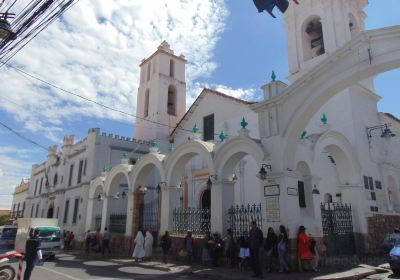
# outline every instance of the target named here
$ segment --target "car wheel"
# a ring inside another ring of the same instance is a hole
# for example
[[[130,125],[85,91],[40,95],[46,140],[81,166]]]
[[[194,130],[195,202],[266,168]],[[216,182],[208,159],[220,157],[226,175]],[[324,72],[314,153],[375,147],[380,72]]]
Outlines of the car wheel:
[[[15,275],[16,273],[13,267],[6,265],[8,266],[4,266],[0,267],[0,279],[3,280],[11,280],[15,278]]]

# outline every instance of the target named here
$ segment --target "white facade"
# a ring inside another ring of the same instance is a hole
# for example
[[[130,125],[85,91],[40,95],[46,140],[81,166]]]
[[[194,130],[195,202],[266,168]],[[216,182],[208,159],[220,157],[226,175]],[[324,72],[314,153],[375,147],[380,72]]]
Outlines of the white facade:
[[[13,200],[12,202],[10,215],[12,219],[16,219],[20,217],[23,217],[26,209],[26,199],[28,194],[29,184],[30,179],[22,179],[20,184],[15,188],[13,196]]]
[[[75,143],[73,135],[66,136],[61,150],[57,150],[56,146],[50,147],[47,161],[39,165],[33,165],[31,178],[27,201],[27,205],[24,217],[29,218],[41,217],[58,218],[60,226],[64,229],[69,231],[73,231],[79,240],[83,240],[83,235],[86,230],[85,226],[86,222],[86,211],[87,207],[90,181],[97,177],[105,170],[111,169],[112,167],[121,163],[121,160],[132,161],[136,161],[139,157],[147,148],[148,143],[129,138],[104,133],[100,134],[100,129],[90,129],[87,138]],[[127,185],[121,184],[119,192],[127,192]],[[46,187],[46,175],[49,180]],[[121,198],[120,203],[125,199]]]
[[[228,228],[227,211],[233,205],[262,204],[262,229],[284,225],[289,229],[290,238],[295,238],[298,227],[303,224],[315,237],[322,237],[321,202],[342,202],[352,206],[353,231],[362,236],[368,235],[368,218],[375,214],[400,215],[400,121],[389,114],[378,113],[377,107],[380,97],[374,90],[373,77],[377,74],[400,66],[400,27],[392,27],[371,31],[364,31],[364,8],[368,2],[364,0],[303,0],[300,5],[291,5],[286,14],[286,25],[288,40],[290,85],[275,80],[263,86],[264,100],[256,103],[239,100],[205,88],[185,115],[185,60],[183,56],[175,56],[167,43],[163,42],[155,53],[142,62],[137,108],[136,138],[152,142],[151,149],[134,164],[125,161],[119,164],[123,151],[131,150],[138,144],[99,135],[97,130],[90,131],[88,139],[76,144],[67,136],[60,156],[51,147],[47,163],[33,167],[27,213],[45,216],[50,206],[54,204],[55,216],[64,223],[66,200],[70,201],[69,212],[66,229],[81,232],[96,225],[95,216],[101,217],[101,229],[110,225],[111,214],[126,213],[124,234],[130,238],[143,223],[143,208],[154,202],[159,203],[159,230],[173,230],[173,208],[211,208],[211,230],[223,233]],[[35,189],[47,171],[51,186],[39,195]],[[123,204],[116,195],[120,186],[126,187],[127,197]],[[79,207],[78,224],[73,224],[73,204],[77,199]],[[80,161],[85,166],[81,182],[77,184],[77,172]],[[256,176],[261,167],[267,168],[267,177],[262,181]],[[76,166],[71,186],[67,183],[70,165]],[[56,171],[61,177],[59,185],[51,183]],[[111,170],[101,172],[102,165],[113,166]]]

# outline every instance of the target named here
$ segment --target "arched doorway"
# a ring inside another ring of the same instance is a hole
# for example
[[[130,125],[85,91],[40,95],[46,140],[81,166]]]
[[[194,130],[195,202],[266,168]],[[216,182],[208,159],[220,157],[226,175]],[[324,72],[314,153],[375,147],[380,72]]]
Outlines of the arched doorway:
[[[202,192],[200,202],[200,207],[203,209],[211,209],[211,192],[208,188]]]

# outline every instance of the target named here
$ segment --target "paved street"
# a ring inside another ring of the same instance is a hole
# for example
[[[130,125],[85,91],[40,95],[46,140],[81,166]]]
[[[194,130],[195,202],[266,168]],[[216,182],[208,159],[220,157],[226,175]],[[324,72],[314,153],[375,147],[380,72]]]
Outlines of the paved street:
[[[128,259],[119,259],[101,260],[99,256],[93,255],[91,259],[82,258],[72,254],[64,253],[57,256],[56,260],[45,262],[44,266],[40,266],[36,267],[32,275],[32,280],[45,280],[43,279],[61,280],[118,279],[167,279],[173,280],[178,279],[182,280],[195,279],[212,279],[221,280],[230,279],[235,280],[252,279],[250,269],[241,273],[238,269],[222,268],[213,269],[199,266],[190,267],[183,264],[163,264],[156,261],[136,263]],[[303,280],[314,279],[318,280],[339,279],[358,279],[373,280],[400,279],[392,275],[390,271],[382,270],[382,273],[370,273],[366,276],[361,276],[373,267],[365,266],[341,271],[342,274],[336,274],[335,268],[324,268],[318,273],[296,273],[282,274],[276,273],[268,274],[264,274],[264,279],[277,280],[287,279],[294,280]],[[0,254],[10,250],[8,249],[0,249]],[[11,264],[17,269],[18,263]]]

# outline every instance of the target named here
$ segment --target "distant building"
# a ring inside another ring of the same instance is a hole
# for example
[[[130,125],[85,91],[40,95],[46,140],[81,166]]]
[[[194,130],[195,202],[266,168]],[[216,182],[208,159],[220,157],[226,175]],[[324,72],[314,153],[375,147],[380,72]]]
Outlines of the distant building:
[[[105,133],[100,133],[100,129],[89,129],[87,138],[75,143],[73,135],[65,136],[63,145],[59,151],[56,146],[49,147],[47,161],[32,166],[31,178],[27,195],[25,211],[23,217],[28,218],[57,218],[61,227],[66,230],[74,232],[78,239],[83,239],[83,235],[86,230],[85,225],[88,196],[90,182],[104,172],[121,163],[134,164],[142,154],[146,153],[148,146],[147,142]],[[127,184],[122,182],[118,187],[120,194],[127,193]]]
[[[11,219],[17,219],[24,216],[24,214],[26,207],[26,200],[28,193],[30,179],[22,179],[20,184],[16,187],[14,191],[12,204],[10,212],[10,215]]]

